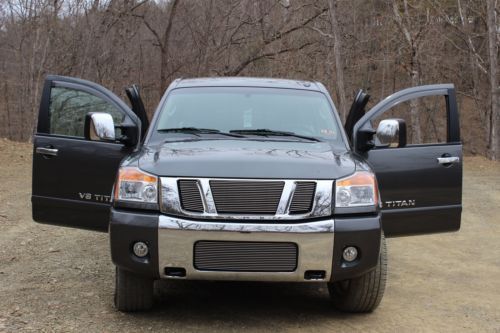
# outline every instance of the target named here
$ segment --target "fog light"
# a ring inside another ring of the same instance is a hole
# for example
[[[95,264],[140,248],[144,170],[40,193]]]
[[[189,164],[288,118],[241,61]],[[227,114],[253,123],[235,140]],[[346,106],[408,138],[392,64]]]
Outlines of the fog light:
[[[136,256],[141,258],[147,256],[147,255],[149,251],[148,246],[143,242],[136,242],[133,246],[133,251]]]
[[[343,251],[343,259],[348,262],[352,262],[352,261],[356,260],[356,259],[358,255],[358,251],[356,247],[352,246],[347,246]]]

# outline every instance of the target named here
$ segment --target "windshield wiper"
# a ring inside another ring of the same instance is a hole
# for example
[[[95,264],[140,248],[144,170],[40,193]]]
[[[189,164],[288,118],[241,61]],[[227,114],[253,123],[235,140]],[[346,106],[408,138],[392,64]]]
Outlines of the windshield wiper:
[[[250,135],[273,136],[286,136],[298,138],[311,141],[320,142],[322,141],[318,139],[313,137],[301,135],[291,132],[283,131],[279,131],[267,129],[239,129],[237,130],[231,130],[230,133],[235,133],[245,135]]]
[[[189,127],[180,127],[178,128],[167,128],[157,129],[158,132],[169,133],[167,132],[176,133],[185,133],[192,134],[196,136],[200,136],[200,134],[216,134],[233,137],[238,137],[240,138],[244,136],[236,134],[235,134],[219,131],[221,130],[205,128]]]

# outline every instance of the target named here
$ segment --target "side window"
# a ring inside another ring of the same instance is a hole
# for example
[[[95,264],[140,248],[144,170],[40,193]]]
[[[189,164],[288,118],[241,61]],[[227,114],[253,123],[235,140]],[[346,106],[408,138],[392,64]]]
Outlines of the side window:
[[[53,87],[51,91],[49,111],[50,127],[49,133],[51,134],[68,136],[82,138],[84,137],[84,124],[86,114],[90,112],[102,112],[110,114],[113,118],[115,125],[122,124],[125,115],[115,107],[107,101],[99,97],[83,91],[70,88],[60,87]],[[120,134],[117,130],[116,135],[119,136]]]
[[[406,139],[407,145],[432,144],[442,144],[447,142],[447,108],[445,96],[426,96],[407,101],[399,104],[393,107],[372,120],[372,126],[376,130],[381,120],[396,118],[405,120],[406,125]],[[412,116],[412,108],[416,111]]]

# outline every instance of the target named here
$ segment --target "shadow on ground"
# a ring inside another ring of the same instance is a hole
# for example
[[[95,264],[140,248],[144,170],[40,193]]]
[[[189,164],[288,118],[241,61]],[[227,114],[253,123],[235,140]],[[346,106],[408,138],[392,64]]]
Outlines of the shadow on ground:
[[[222,321],[224,327],[238,327],[243,328],[248,325],[254,329],[261,323],[267,331],[270,323],[278,324],[286,321],[288,327],[305,323],[305,318],[319,320],[329,320],[331,324],[336,318],[344,320],[360,315],[339,312],[334,309],[330,301],[326,284],[322,283],[283,283],[207,281],[158,281],[155,287],[156,291],[155,306],[151,312],[128,314],[134,318],[153,322],[162,318],[173,318],[177,321],[186,323],[186,320],[198,323],[206,323]]]

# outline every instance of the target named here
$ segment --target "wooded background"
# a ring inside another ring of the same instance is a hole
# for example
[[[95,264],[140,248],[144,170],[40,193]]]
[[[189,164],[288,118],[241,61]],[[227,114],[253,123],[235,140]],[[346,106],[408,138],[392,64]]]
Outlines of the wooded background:
[[[74,76],[100,83],[124,98],[124,88],[133,83],[138,83],[150,117],[167,85],[177,77],[222,76],[253,76],[316,80],[324,83],[332,94],[340,114],[344,117],[358,88],[366,89],[372,96],[371,105],[395,91],[415,85],[452,82],[457,89],[461,118],[462,136],[466,153],[486,155],[493,159],[500,159],[500,124],[499,49],[500,39],[499,0],[418,0],[326,0],[322,1],[276,0],[59,0],[0,0],[0,137],[29,142],[34,130],[44,75],[49,74]],[[421,131],[425,134],[426,126],[421,124]]]

